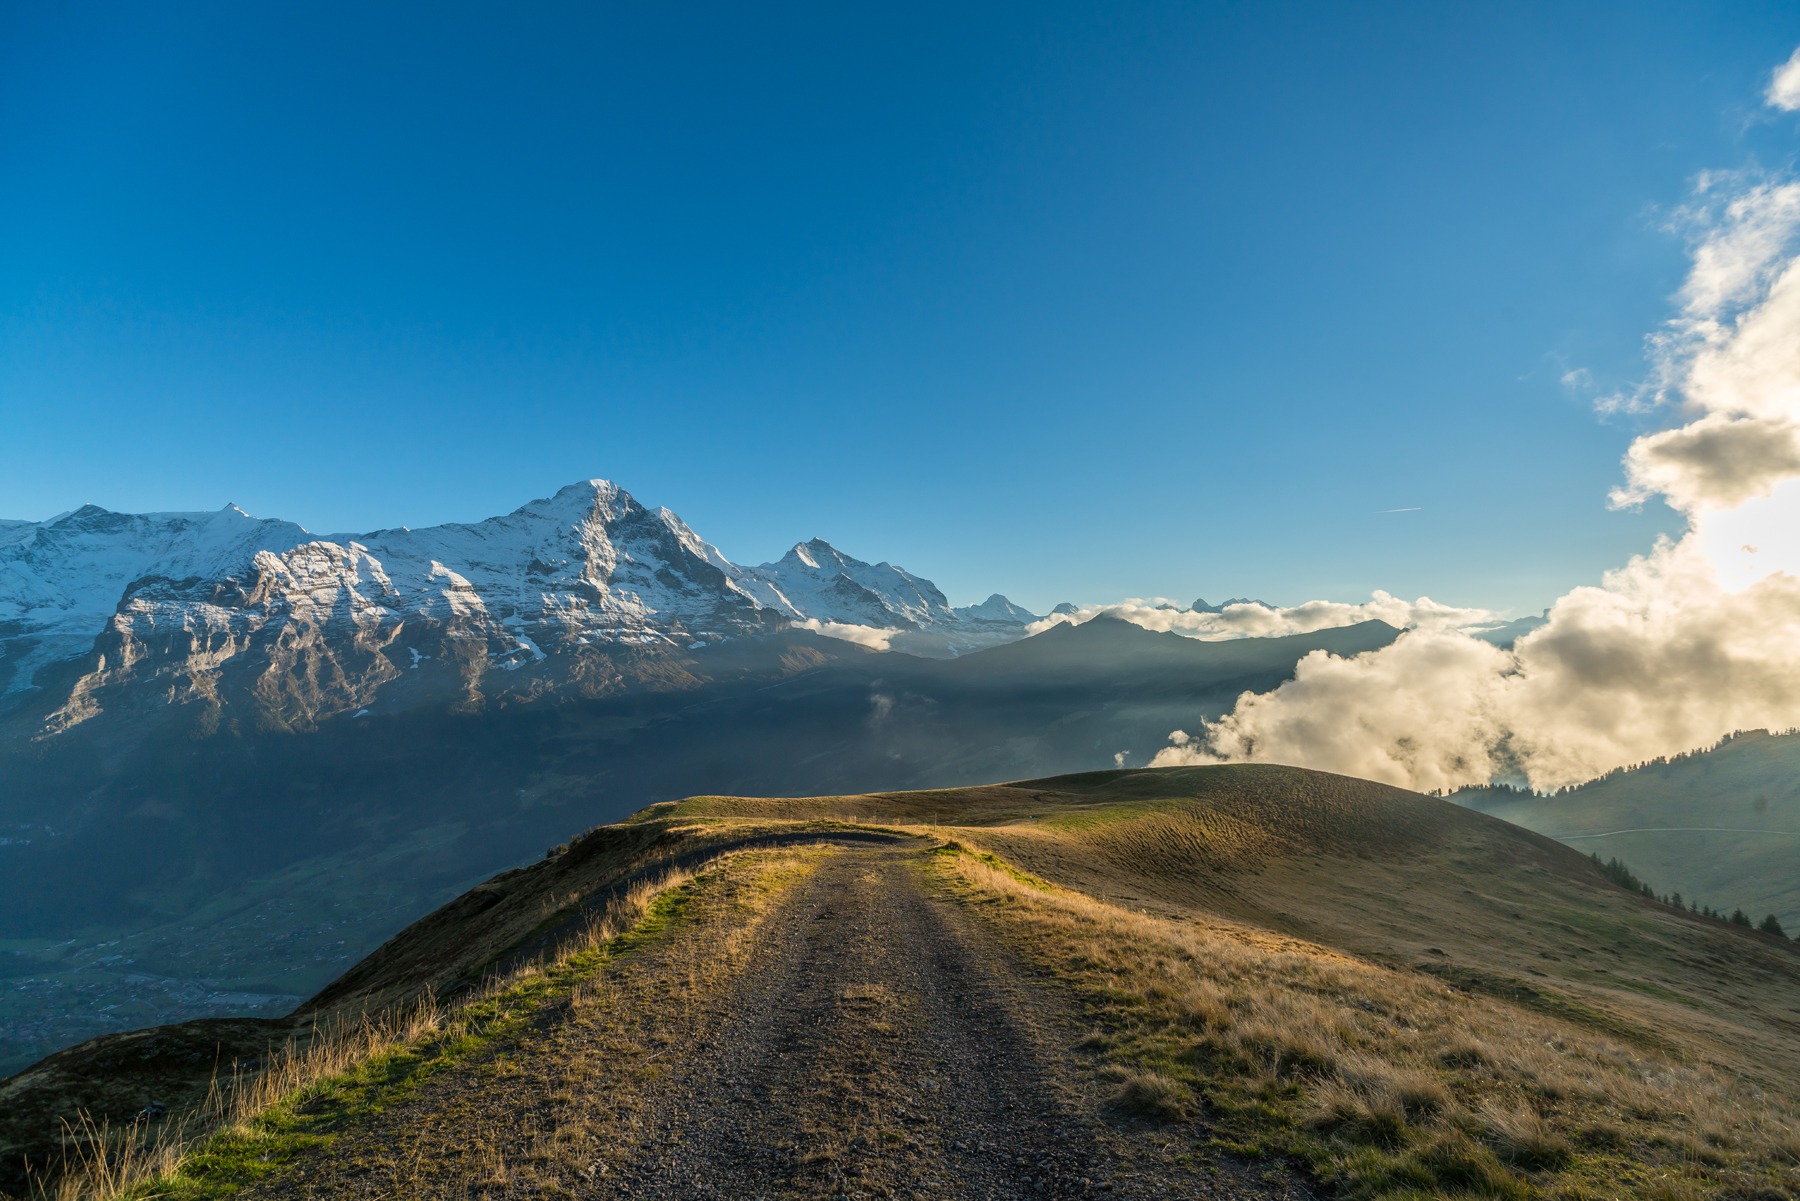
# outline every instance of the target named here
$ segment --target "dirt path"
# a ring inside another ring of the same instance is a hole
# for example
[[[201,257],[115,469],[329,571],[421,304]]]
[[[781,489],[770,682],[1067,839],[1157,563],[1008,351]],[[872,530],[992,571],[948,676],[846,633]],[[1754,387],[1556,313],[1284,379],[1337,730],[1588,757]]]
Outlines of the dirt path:
[[[813,848],[816,868],[769,909],[734,956],[723,923],[686,930],[594,987],[598,1003],[551,1018],[537,1036],[455,1072],[369,1126],[345,1135],[305,1173],[258,1191],[257,1196],[576,1196],[586,1198],[837,1198],[1304,1197],[1306,1192],[1235,1170],[1193,1170],[1176,1164],[1173,1133],[1107,1119],[1095,1080],[1080,1067],[1079,1024],[1050,988],[1018,977],[1010,956],[958,902],[927,889],[917,846]]]
[[[654,1197],[865,1194],[875,1196],[1061,1197],[1085,1195],[1099,1183],[1093,1151],[1055,1085],[1039,1070],[1027,1034],[987,988],[937,904],[926,899],[908,855],[858,850],[839,854],[814,876],[771,925],[760,959],[715,1041],[716,1052],[671,1074],[651,1111],[653,1130],[604,1195]]]

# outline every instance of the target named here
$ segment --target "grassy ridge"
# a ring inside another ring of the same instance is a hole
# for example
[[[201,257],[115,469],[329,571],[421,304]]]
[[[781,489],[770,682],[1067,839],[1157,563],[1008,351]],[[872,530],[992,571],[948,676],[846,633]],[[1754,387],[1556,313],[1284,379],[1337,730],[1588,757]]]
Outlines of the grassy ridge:
[[[1580,852],[1432,799],[1344,778],[1272,766],[1094,774],[984,789],[777,801],[698,797],[673,811],[703,822],[781,813],[885,822],[943,838],[958,850],[957,887],[1011,924],[1019,942],[1096,1007],[1096,1047],[1123,1072],[1126,1103],[1212,1122],[1225,1145],[1295,1156],[1358,1196],[1758,1196],[1758,1188],[1800,1192],[1800,1042],[1792,1025],[1800,957],[1785,941],[1699,919],[1611,884]]]
[[[266,1070],[215,1092],[200,1106],[152,1129],[137,1123],[115,1132],[90,1123],[73,1139],[72,1158],[51,1183],[40,1183],[35,1191],[59,1201],[82,1199],[213,1201],[290,1168],[306,1154],[330,1145],[341,1134],[404,1102],[443,1073],[519,1038],[548,1006],[571,1002],[613,963],[683,928],[702,893],[732,870],[737,855],[709,862],[696,871],[673,869],[638,881],[546,958],[490,980],[478,991],[444,1007],[431,997],[288,1045]],[[744,867],[759,884],[788,883],[796,876],[794,861],[750,854]]]

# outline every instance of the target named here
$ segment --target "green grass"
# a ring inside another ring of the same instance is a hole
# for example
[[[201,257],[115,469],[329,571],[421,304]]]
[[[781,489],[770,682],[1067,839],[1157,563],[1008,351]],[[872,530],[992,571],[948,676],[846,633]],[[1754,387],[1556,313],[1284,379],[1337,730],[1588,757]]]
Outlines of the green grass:
[[[991,853],[973,849],[953,840],[933,849],[932,855],[955,857],[967,856],[995,870],[1002,872],[1015,881],[1033,889],[1046,892],[1051,891],[1054,886],[1041,878],[1023,870]]]
[[[366,1121],[405,1099],[432,1077],[521,1032],[546,1003],[564,995],[610,963],[666,935],[681,922],[696,893],[713,875],[705,873],[656,897],[633,927],[594,948],[577,952],[499,992],[467,1004],[443,1034],[388,1049],[343,1072],[296,1091],[241,1127],[216,1133],[185,1155],[176,1171],[129,1189],[122,1198],[215,1201],[291,1166],[300,1156],[329,1146],[339,1132]]]

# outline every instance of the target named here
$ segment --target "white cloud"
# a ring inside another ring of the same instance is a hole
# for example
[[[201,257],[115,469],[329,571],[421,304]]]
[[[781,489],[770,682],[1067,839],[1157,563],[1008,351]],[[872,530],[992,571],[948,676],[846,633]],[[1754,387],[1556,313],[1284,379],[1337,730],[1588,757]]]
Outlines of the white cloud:
[[[1423,788],[1489,778],[1494,766],[1491,716],[1507,653],[1463,634],[1413,630],[1382,653],[1343,659],[1319,651],[1301,660],[1293,682],[1270,694],[1244,694],[1233,713],[1206,728],[1204,740],[1170,744],[1152,760],[1155,766],[1239,760],[1286,762]]]
[[[893,639],[905,631],[833,622],[824,622],[814,617],[794,623],[795,627],[812,631],[825,636],[854,643],[879,651],[888,651]]]
[[[1771,179],[1745,172],[1701,174],[1696,184],[1694,203],[1679,210],[1670,230],[1692,240],[1692,264],[1678,297],[1682,306],[1674,318],[1646,339],[1653,371],[1637,390],[1603,399],[1598,407],[1604,412],[1642,412],[1678,400],[1691,412],[1771,417],[1781,404],[1782,384],[1792,389],[1797,365],[1782,350],[1800,299],[1800,279],[1795,279],[1792,256],[1800,234],[1800,181]]]
[[[1800,111],[1800,49],[1797,49],[1792,57],[1773,73],[1765,98],[1768,104],[1783,111]]]
[[[1424,789],[1454,787],[1518,774],[1538,788],[1554,788],[1589,778],[1616,766],[1708,744],[1736,729],[1800,725],[1800,577],[1777,571],[1736,592],[1722,585],[1702,537],[1667,543],[1606,577],[1601,586],[1575,589],[1552,607],[1548,623],[1507,652],[1455,631],[1410,631],[1386,649],[1346,659],[1317,651],[1299,663],[1294,680],[1269,694],[1244,694],[1233,711],[1195,739],[1176,739],[1155,758],[1156,765],[1239,760],[1286,762]]]
[[[1674,324],[1716,322],[1729,316],[1766,290],[1776,273],[1785,270],[1800,213],[1800,186],[1792,181],[1761,179],[1752,174],[1715,172],[1701,175],[1697,181],[1695,203],[1679,211],[1673,230],[1687,232],[1695,239],[1690,270],[1679,295],[1684,309]]]
[[[870,695],[870,711],[867,721],[869,725],[874,726],[884,723],[891,715],[894,705],[894,699],[891,695],[872,688]]]
[[[1232,712],[1195,738],[1173,738],[1156,763],[1252,759],[1297,763],[1429,789],[1521,775],[1539,789],[1574,783],[1617,766],[1709,744],[1735,728],[1793,728],[1800,719],[1800,182],[1715,174],[1699,181],[1697,203],[1682,218],[1694,236],[1693,258],[1677,317],[1649,340],[1652,374],[1637,396],[1612,407],[1679,403],[1685,423],[1637,438],[1624,458],[1626,480],[1614,503],[1632,504],[1658,495],[1688,516],[1688,532],[1555,603],[1544,626],[1504,652],[1448,628],[1420,628],[1378,651],[1344,660],[1318,652],[1299,663],[1294,680],[1269,694],[1244,694]],[[1768,100],[1782,109],[1800,110],[1799,54],[1776,73]]]
[[[1054,614],[1028,627],[1028,633],[1036,634],[1062,623],[1078,624],[1103,614],[1161,632],[1174,632],[1206,641],[1307,633],[1378,619],[1398,628],[1464,628],[1495,624],[1499,618],[1489,610],[1448,606],[1424,597],[1409,602],[1377,589],[1369,602],[1357,603],[1316,600],[1286,609],[1248,602],[1225,606],[1222,613],[1205,613],[1177,607],[1167,601],[1130,599],[1116,604],[1083,607],[1074,614]]]
[[[1640,437],[1629,448],[1625,460],[1629,484],[1612,492],[1614,506],[1635,506],[1657,494],[1674,507],[1688,512],[1735,508],[1752,499],[1767,495],[1778,483],[1800,472],[1800,427],[1787,420],[1710,413],[1685,426]]]

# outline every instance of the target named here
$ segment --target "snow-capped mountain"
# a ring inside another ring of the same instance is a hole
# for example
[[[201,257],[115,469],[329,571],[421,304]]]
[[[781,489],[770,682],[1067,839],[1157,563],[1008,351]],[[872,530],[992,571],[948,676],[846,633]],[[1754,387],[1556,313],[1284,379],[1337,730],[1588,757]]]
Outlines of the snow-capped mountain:
[[[967,625],[1010,626],[1027,624],[1039,620],[1039,616],[1013,603],[1003,595],[995,593],[979,604],[956,608],[953,612],[960,623]]]
[[[873,565],[846,556],[826,541],[817,538],[793,547],[781,560],[745,570],[743,576],[763,603],[798,620],[815,619],[824,622],[892,629],[919,629],[958,620],[943,593],[932,583],[885,562]]]
[[[131,586],[149,578],[176,580],[220,578],[243,570],[260,551],[287,549],[310,537],[303,528],[290,522],[254,518],[232,504],[211,513],[122,514],[89,505],[43,522],[0,522],[0,693],[30,687],[39,668],[86,653]]]
[[[1264,608],[1275,608],[1270,603],[1259,599],[1233,597],[1217,604],[1210,604],[1203,598],[1195,599],[1189,610],[1196,613],[1221,614],[1228,608],[1239,605],[1252,605]]]
[[[1000,597],[954,610],[937,587],[894,566],[857,561],[816,538],[759,569],[736,566],[668,509],[650,509],[610,482],[590,479],[486,522],[319,537],[290,522],[256,519],[233,507],[206,514],[117,514],[92,506],[45,521],[0,523],[0,696],[16,709],[31,697],[52,734],[104,713],[191,704],[208,716],[290,728],[376,704],[403,704],[427,697],[473,706],[498,696],[526,699],[562,690],[592,696],[632,685],[680,686],[685,674],[677,660],[712,644],[792,629],[904,632],[920,653],[946,654],[1022,635],[1034,616]]]

